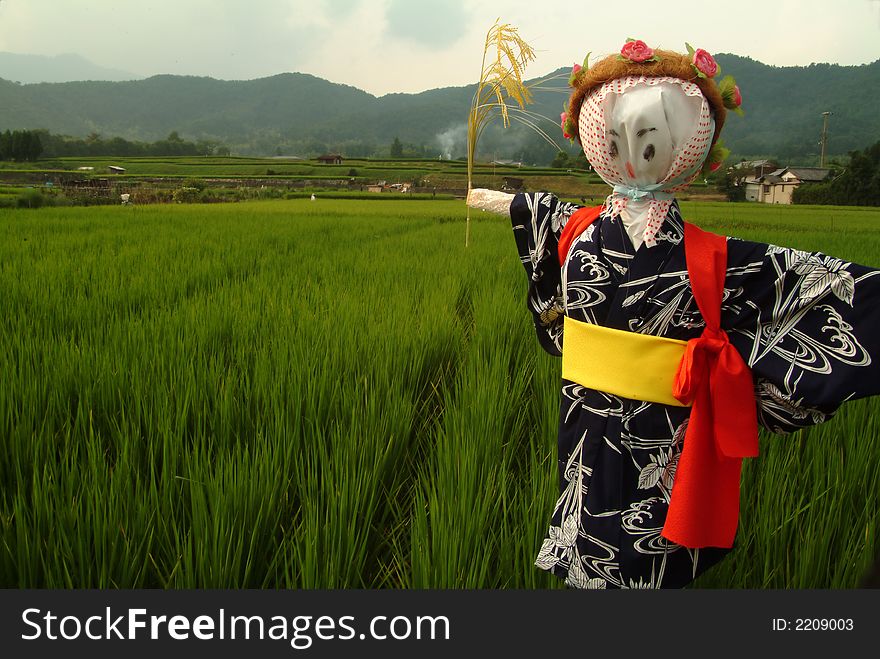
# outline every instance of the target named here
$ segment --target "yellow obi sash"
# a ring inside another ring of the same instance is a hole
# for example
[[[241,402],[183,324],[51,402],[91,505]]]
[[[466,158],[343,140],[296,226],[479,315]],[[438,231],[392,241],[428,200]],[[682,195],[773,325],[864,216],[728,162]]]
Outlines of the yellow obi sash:
[[[673,383],[687,345],[684,341],[614,329],[575,320],[565,316],[564,321],[562,367],[562,377],[585,387],[630,399],[681,407],[685,406],[672,395]]]

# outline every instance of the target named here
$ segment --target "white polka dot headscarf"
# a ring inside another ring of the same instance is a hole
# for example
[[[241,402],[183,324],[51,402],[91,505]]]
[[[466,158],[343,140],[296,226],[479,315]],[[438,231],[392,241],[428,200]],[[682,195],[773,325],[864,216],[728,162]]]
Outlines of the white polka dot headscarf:
[[[561,116],[563,136],[581,142],[588,160],[603,179],[616,189],[606,202],[618,213],[633,199],[650,201],[649,216],[644,241],[648,246],[655,244],[656,232],[666,215],[674,197],[672,193],[685,187],[702,171],[715,171],[729,153],[718,139],[729,110],[742,115],[742,97],[733,77],[729,75],[717,80],[721,69],[707,51],[685,44],[688,54],[662,49],[653,49],[641,40],[627,39],[618,54],[611,54],[592,65],[588,55],[583,64],[574,66],[569,82],[573,90],[565,112]],[[610,94],[623,94],[625,90],[637,85],[657,85],[662,83],[678,85],[688,97],[700,98],[701,105],[698,117],[693,117],[693,127],[689,123],[676,141],[670,168],[658,182],[636,188],[625,184],[617,165],[610,156],[603,104]]]
[[[656,234],[667,214],[674,197],[671,193],[685,188],[700,172],[711,147],[715,126],[709,104],[696,83],[668,76],[647,77],[643,76],[626,76],[606,82],[589,93],[581,106],[578,122],[578,132],[586,156],[595,171],[603,180],[615,189],[605,203],[618,215],[631,199],[650,199],[644,242],[649,247],[656,244]],[[686,96],[700,98],[700,110],[687,138],[676,148],[672,163],[665,176],[656,184],[634,188],[626,185],[620,166],[620,159],[610,158],[610,140],[606,131],[605,110],[606,99],[612,94],[620,94],[637,85],[657,85],[663,83],[678,84]]]

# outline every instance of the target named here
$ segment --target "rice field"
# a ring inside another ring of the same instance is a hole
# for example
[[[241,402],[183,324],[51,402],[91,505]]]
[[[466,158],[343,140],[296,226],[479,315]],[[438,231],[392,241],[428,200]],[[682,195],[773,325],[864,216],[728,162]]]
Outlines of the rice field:
[[[469,247],[465,250],[462,202],[292,200],[238,204],[0,210],[0,587],[70,588],[552,588],[562,584],[533,565],[556,495],[555,443],[560,363],[539,349],[524,301],[526,283],[505,219],[477,214]],[[741,529],[735,553],[700,579],[697,586],[737,588],[853,588],[877,551],[880,528],[880,401],[852,402],[826,425],[786,436],[762,436],[762,456],[744,468]],[[880,267],[880,210],[684,203],[684,215],[702,226],[738,236],[823,251]]]

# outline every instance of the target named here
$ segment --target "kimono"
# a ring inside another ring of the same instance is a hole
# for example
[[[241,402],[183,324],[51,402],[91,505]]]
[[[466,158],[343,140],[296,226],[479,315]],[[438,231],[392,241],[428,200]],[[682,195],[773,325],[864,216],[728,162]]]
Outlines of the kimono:
[[[623,398],[563,380],[558,439],[559,500],[535,564],[578,588],[682,588],[723,557],[730,549],[708,547],[692,550],[661,537],[691,409]],[[786,432],[828,420],[844,401],[880,393],[875,357],[880,351],[880,271],[816,253],[727,238],[727,264],[720,325],[752,372],[759,425],[775,432]],[[518,254],[529,278],[527,305],[532,313],[540,345],[552,355],[562,355],[564,317],[617,329],[687,341],[699,337],[705,324],[693,296],[685,259],[683,222],[677,202],[673,202],[657,234],[657,245],[635,250],[619,217],[609,208],[573,241],[561,269],[558,251],[559,234],[577,207],[542,192],[517,194],[509,207]]]

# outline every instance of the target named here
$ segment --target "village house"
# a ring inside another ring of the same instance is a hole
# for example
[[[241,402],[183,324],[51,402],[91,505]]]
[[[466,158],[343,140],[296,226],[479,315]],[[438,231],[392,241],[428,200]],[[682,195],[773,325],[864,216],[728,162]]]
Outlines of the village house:
[[[791,204],[793,191],[802,183],[817,183],[827,180],[831,170],[823,168],[785,167],[773,171],[763,175],[746,178],[744,182],[745,186],[745,197],[747,201],[776,204]]]
[[[343,160],[343,156],[338,154],[324,154],[317,158],[318,162],[325,164],[342,164]]]
[[[745,175],[756,179],[780,168],[778,164],[775,160],[765,159],[748,161],[743,160],[735,167],[740,172],[745,173]]]

